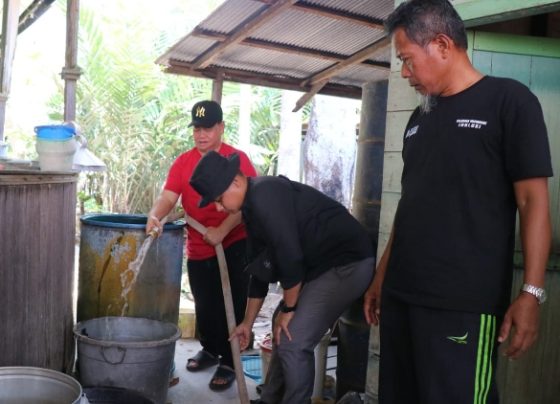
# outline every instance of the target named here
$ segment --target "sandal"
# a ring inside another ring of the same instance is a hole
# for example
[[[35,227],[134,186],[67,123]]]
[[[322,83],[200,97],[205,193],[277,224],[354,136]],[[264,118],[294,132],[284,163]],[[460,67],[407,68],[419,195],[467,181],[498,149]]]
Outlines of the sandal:
[[[215,365],[220,361],[214,356],[208,352],[201,349],[195,356],[187,360],[186,369],[189,371],[194,372],[203,370]]]
[[[224,365],[220,365],[216,370],[209,384],[209,388],[214,391],[222,391],[228,389],[236,378],[234,370],[228,366]],[[224,383],[218,383],[219,380],[224,381]]]

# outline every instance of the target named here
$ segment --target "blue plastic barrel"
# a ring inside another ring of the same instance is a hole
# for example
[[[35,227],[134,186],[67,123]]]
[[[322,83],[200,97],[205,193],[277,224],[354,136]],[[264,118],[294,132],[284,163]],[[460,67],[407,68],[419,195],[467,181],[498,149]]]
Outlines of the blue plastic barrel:
[[[83,321],[100,317],[113,316],[140,317],[177,324],[179,313],[184,236],[184,224],[177,222],[165,224],[163,233],[151,244],[134,285],[125,300],[121,283],[121,274],[129,268],[129,264],[134,261],[146,237],[145,228],[147,219],[145,215],[109,214],[92,214],[81,217],[81,225],[77,313],[77,321]]]

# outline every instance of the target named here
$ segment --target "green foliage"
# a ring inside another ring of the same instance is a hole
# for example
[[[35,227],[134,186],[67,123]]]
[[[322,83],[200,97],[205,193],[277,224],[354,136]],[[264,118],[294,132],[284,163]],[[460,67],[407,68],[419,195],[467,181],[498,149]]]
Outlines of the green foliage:
[[[106,173],[88,175],[83,186],[96,195],[104,210],[125,213],[146,213],[159,193],[171,163],[179,154],[193,146],[192,138],[187,127],[190,120],[189,110],[193,100],[208,97],[212,84],[207,80],[197,80],[164,74],[153,62],[155,49],[165,47],[156,43],[153,50],[131,45],[137,37],[141,37],[142,24],[127,24],[127,30],[120,29],[118,38],[99,28],[99,22],[92,10],[82,9],[80,19],[80,65],[84,70],[79,82],[77,97],[77,120],[88,142],[88,147],[107,164]],[[59,93],[51,101],[51,119],[62,120],[62,99]]]
[[[106,9],[101,13],[97,4],[85,3],[80,9],[79,58],[78,64],[84,70],[78,82],[76,120],[88,142],[88,148],[106,163],[106,172],[83,175],[80,182],[80,207],[86,211],[99,210],[122,213],[147,213],[161,189],[171,164],[179,154],[193,147],[192,133],[188,126],[190,122],[190,108],[197,100],[210,98],[212,81],[163,73],[154,60],[178,39],[166,31],[149,36],[146,24],[157,19],[139,11],[123,12],[122,7],[130,7],[131,2],[104,2]],[[281,91],[276,89],[253,87],[251,140],[255,147],[250,152],[260,174],[274,174],[276,169],[281,103]],[[238,140],[239,84],[224,82],[222,104],[225,114],[226,127],[224,141],[236,145]],[[50,118],[54,121],[63,121],[63,84],[61,81],[58,90],[49,102]],[[152,2],[138,1],[138,7],[154,7]]]
[[[255,164],[259,166],[259,172],[265,175],[275,175],[277,171],[278,154],[280,127],[281,105],[282,96],[281,91],[274,88],[254,87],[254,98],[256,101],[253,105],[251,116],[251,143],[257,146],[253,151],[253,156],[257,152]]]

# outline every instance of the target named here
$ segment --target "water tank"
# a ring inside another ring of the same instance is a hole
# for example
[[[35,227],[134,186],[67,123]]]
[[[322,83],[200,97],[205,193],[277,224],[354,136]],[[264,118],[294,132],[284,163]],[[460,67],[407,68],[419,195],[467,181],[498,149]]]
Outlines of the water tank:
[[[123,296],[123,288],[121,284],[121,274],[128,270],[130,264],[135,260],[146,236],[144,231],[147,219],[145,215],[111,214],[92,214],[81,217],[81,235],[80,240],[77,318],[78,322],[100,317],[113,316],[139,317],[168,322],[177,323],[179,312],[184,236],[184,224],[177,222],[165,224],[163,233],[151,245],[140,268],[136,281],[127,295]]]
[[[44,172],[31,168],[14,170],[4,169],[0,173],[0,366],[21,366],[45,368],[65,372],[72,369],[74,345],[72,335],[73,318],[72,309],[72,295],[74,279],[76,188],[77,173]]]

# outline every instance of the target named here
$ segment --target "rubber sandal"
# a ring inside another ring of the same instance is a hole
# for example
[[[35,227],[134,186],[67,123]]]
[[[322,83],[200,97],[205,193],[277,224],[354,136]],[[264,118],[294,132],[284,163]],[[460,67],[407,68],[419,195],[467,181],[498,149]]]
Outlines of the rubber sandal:
[[[203,370],[215,365],[218,364],[219,360],[211,354],[204,350],[200,350],[195,356],[187,360],[186,369],[189,371],[194,372]]]
[[[236,378],[234,370],[229,367],[230,366],[220,365],[216,370],[209,384],[209,388],[214,391],[222,391],[228,389]],[[221,379],[225,381],[225,383],[216,383],[217,379]]]

